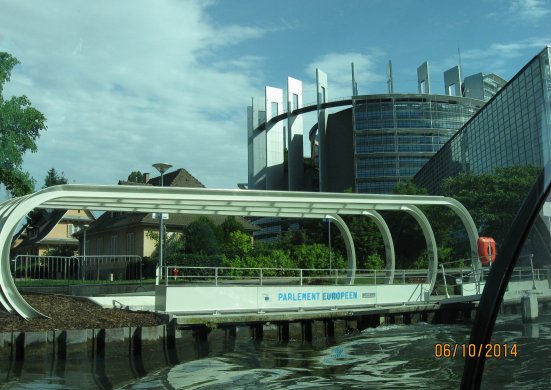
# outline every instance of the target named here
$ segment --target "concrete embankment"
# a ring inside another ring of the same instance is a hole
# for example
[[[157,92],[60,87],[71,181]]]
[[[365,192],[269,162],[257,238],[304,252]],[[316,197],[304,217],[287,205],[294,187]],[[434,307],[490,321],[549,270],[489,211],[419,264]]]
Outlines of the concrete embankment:
[[[341,336],[350,332],[378,326],[382,324],[407,324],[421,322],[447,322],[470,321],[473,312],[476,307],[476,303],[460,303],[441,305],[435,303],[382,308],[290,312],[211,315],[193,315],[179,316],[159,314],[168,324],[149,327],[128,327],[109,329],[53,330],[37,332],[22,332],[0,333],[0,353],[10,360],[24,360],[30,355],[47,354],[59,359],[65,359],[71,350],[85,350],[92,357],[102,357],[109,353],[110,345],[114,343],[123,344],[128,354],[139,355],[144,344],[162,345],[163,350],[174,349],[176,339],[203,340],[211,334],[221,332],[228,337],[235,335],[239,327],[242,333],[247,331],[251,338],[260,340],[266,335],[273,339],[287,341],[291,339],[307,341],[317,338]]]

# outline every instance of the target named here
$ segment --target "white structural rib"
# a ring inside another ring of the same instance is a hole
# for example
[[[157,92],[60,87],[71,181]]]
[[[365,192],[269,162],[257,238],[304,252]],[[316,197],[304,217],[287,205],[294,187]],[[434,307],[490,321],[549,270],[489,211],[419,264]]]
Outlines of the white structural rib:
[[[363,194],[236,190],[232,190],[138,186],[62,185],[48,188],[33,194],[0,203],[0,302],[6,310],[17,313],[24,318],[44,316],[26,302],[18,292],[10,272],[10,251],[11,241],[22,218],[35,208],[52,208],[98,210],[130,212],[158,212],[214,215],[266,216],[298,218],[330,218],[336,223],[344,238],[347,251],[349,272],[348,282],[353,283],[356,264],[352,238],[348,229],[341,217],[345,215],[361,215],[367,212],[368,216],[376,220],[385,240],[385,246],[392,246],[389,232],[377,210],[402,210],[415,216],[422,228],[433,256],[428,275],[433,288],[437,258],[432,230],[425,216],[414,206],[435,205],[449,207],[459,216],[465,227],[469,238],[472,258],[477,259],[477,230],[469,213],[459,202],[451,198],[431,196],[387,195]],[[387,254],[387,275],[392,275],[394,267],[392,254]],[[478,260],[474,260],[475,266],[480,267]]]

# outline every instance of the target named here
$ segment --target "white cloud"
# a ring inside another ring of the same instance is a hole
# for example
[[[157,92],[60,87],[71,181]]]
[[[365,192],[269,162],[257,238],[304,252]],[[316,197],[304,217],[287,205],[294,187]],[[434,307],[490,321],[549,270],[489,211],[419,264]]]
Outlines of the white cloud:
[[[509,11],[515,15],[519,16],[523,19],[530,21],[534,21],[539,19],[545,16],[551,12],[550,9],[546,8],[542,0],[511,0]]]
[[[461,49],[462,77],[479,72],[488,73],[494,73],[507,79],[513,76],[528,60],[534,56],[551,41],[551,37],[534,37],[512,42],[495,42],[486,47],[473,49]],[[432,76],[441,74],[446,70],[458,64],[458,55],[452,55],[440,61],[431,62],[431,72]],[[436,78],[432,84],[431,89],[436,91],[443,90],[443,84],[441,78]]]
[[[461,53],[463,59],[473,60],[476,59],[497,58],[501,59],[514,58],[524,55],[526,50],[541,49],[547,44],[549,43],[549,38],[530,38],[522,41],[505,43],[492,43],[489,47],[482,49],[475,49],[467,50]]]
[[[308,65],[306,70],[307,74],[315,76],[315,71],[317,67],[328,75],[328,91],[330,100],[337,98],[344,97],[352,95],[352,87],[351,64],[353,61],[355,70],[355,78],[358,85],[359,94],[369,93],[370,83],[380,83],[386,81],[385,68],[376,69],[376,64],[383,56],[383,52],[373,49],[366,53],[351,52],[337,53],[327,53],[315,59]],[[311,84],[307,89],[311,89],[312,103],[315,99],[315,84]]]
[[[133,170],[154,172],[151,163],[165,161],[187,169],[208,186],[235,188],[235,183],[246,180],[246,121],[245,106],[254,90],[263,59],[253,53],[239,56],[231,56],[231,46],[247,40],[258,38],[271,31],[256,27],[231,25],[223,26],[215,25],[205,14],[205,3],[196,1],[165,1],[135,3],[130,1],[109,2],[57,1],[46,7],[39,1],[3,2],[0,17],[0,50],[10,52],[23,63],[13,71],[11,82],[6,86],[5,95],[26,94],[37,108],[48,118],[48,129],[38,141],[39,152],[26,157],[25,166],[41,185],[47,170],[52,167],[64,172],[71,182],[113,184]]]

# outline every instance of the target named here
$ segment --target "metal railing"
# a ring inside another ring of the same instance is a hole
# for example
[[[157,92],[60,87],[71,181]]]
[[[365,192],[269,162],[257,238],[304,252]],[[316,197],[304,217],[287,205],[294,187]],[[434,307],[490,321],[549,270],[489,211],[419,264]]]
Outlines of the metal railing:
[[[475,283],[474,293],[479,294],[482,292],[482,286],[486,279],[491,269],[491,264],[488,266],[484,266],[477,270],[472,264],[471,259],[464,259],[450,262],[440,263],[442,280],[445,290],[445,295],[449,298],[448,283],[449,279],[451,282],[450,287],[461,286],[465,283]],[[518,260],[529,260],[530,265],[521,267],[517,266],[513,270],[510,281],[527,281],[548,280],[548,269],[534,268],[533,263],[533,254],[520,256]],[[469,264],[468,268],[464,264]]]
[[[312,269],[290,268],[243,268],[219,267],[165,266],[163,271],[165,284],[212,285],[216,286],[227,285],[341,285],[347,284],[349,269]],[[455,289],[466,283],[475,283],[475,289],[473,293],[481,293],[483,283],[490,271],[490,267],[483,267],[479,270],[465,264],[465,259],[453,262],[441,263],[438,272],[434,293],[450,296],[449,290],[453,288],[453,294],[462,295]],[[382,269],[357,269],[354,278],[354,285],[388,284],[389,272]],[[428,272],[424,269],[397,269],[394,273],[393,284],[415,284],[428,283]],[[515,267],[510,281],[548,280],[548,269],[536,269],[532,267]]]
[[[135,255],[114,255],[92,256],[72,256],[68,257],[54,256],[18,255],[11,262],[11,272],[16,283],[20,282],[24,282],[28,283],[33,282],[38,283],[49,280],[70,281],[87,281],[106,282],[126,280],[142,280],[142,257]]]
[[[311,269],[289,268],[247,268],[166,266],[164,272],[166,286],[170,283],[214,285],[302,285],[342,285],[347,282],[349,269]],[[380,269],[356,269],[354,284],[359,285],[384,284],[388,279],[388,272]],[[394,284],[421,283],[427,283],[427,270],[404,270],[395,270]]]

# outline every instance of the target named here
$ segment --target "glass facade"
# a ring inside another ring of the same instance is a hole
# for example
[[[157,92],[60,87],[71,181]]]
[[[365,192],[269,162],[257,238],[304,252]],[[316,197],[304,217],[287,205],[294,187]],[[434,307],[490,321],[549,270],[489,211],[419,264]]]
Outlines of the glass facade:
[[[479,100],[452,96],[392,94],[393,95],[373,95],[356,97],[353,101],[355,180],[356,192],[389,193],[399,181],[413,177],[426,162],[483,106],[484,102]]]
[[[440,183],[446,178],[468,170],[477,173],[491,172],[497,167],[508,167],[516,165],[542,165],[542,128],[549,120],[549,113],[544,113],[545,94],[551,92],[551,76],[549,72],[549,47],[529,63],[475,116],[419,171],[414,180],[418,186],[424,187],[434,194],[439,192]]]

